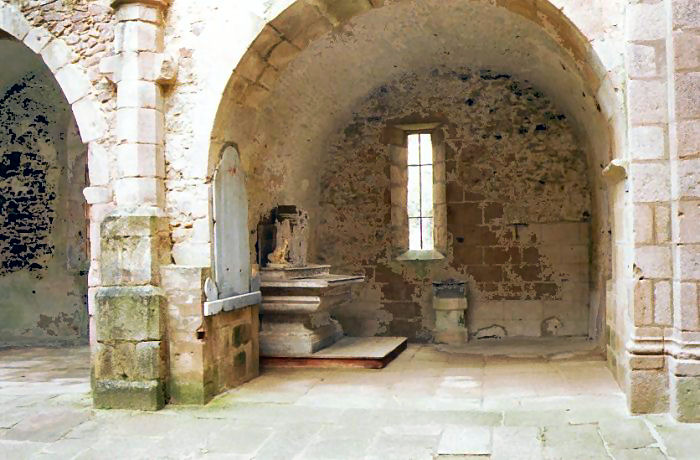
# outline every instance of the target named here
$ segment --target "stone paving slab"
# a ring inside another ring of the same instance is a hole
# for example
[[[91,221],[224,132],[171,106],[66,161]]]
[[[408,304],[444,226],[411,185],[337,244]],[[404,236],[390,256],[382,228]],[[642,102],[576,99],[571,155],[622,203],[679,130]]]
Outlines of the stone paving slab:
[[[395,459],[598,459],[699,459],[700,425],[681,425],[667,416],[630,416],[623,397],[602,360],[553,360],[526,358],[532,371],[508,358],[447,354],[429,346],[411,346],[391,365],[382,371],[352,370],[268,370],[260,378],[216,398],[208,406],[170,406],[157,413],[93,410],[90,406],[88,356],[86,350],[68,354],[49,349],[17,350],[19,357],[7,351],[0,351],[0,371],[22,369],[18,372],[0,372],[0,459],[220,459]],[[556,384],[556,391],[549,395],[536,386]],[[520,378],[524,383],[520,391],[509,392]]]
[[[491,455],[491,437],[492,429],[489,427],[474,427],[454,426],[448,425],[443,430],[437,450],[437,455]]]

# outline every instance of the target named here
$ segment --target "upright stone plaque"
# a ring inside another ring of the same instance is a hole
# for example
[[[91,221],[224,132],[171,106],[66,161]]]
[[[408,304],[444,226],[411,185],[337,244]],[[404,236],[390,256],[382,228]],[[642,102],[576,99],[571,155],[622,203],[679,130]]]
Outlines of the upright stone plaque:
[[[248,204],[245,186],[245,177],[241,165],[239,153],[233,146],[229,146],[223,152],[221,161],[215,173],[213,190],[214,232],[214,242],[215,252],[214,263],[215,279],[220,299],[250,292],[250,257],[249,240],[247,227],[248,213]]]

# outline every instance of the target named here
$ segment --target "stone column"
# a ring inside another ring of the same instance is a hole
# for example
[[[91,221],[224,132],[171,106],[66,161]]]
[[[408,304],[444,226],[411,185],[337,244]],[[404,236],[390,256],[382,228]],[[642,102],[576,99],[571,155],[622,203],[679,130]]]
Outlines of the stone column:
[[[664,333],[672,322],[670,304],[672,271],[670,232],[670,165],[666,140],[668,136],[667,85],[665,67],[666,44],[665,7],[663,0],[644,2],[630,0],[627,7],[625,29],[626,41],[627,96],[628,118],[628,160],[629,166],[627,188],[628,196],[624,218],[631,229],[627,261],[624,268],[628,273],[629,305],[626,321],[627,325],[624,362],[625,375],[624,384],[630,410],[635,413],[664,412],[668,410],[668,376],[664,351]]]
[[[666,0],[667,34],[667,77],[669,84],[669,143],[671,170],[671,211],[673,278],[673,327],[666,342],[670,377],[670,409],[674,417],[684,422],[700,422],[700,51],[700,17],[697,0]]]
[[[111,5],[117,10],[118,25],[115,34],[115,55],[101,64],[101,68],[117,86],[117,123],[116,128],[118,175],[114,185],[116,209],[105,218],[101,226],[101,240],[102,250],[100,264],[102,286],[96,294],[96,349],[94,363],[94,403],[96,407],[153,410],[161,408],[166,401],[165,382],[167,378],[166,302],[164,293],[160,286],[160,266],[170,262],[169,227],[164,212],[164,184],[163,132],[164,128],[162,85],[174,78],[163,52],[163,15],[169,4],[169,0],[114,0]]]

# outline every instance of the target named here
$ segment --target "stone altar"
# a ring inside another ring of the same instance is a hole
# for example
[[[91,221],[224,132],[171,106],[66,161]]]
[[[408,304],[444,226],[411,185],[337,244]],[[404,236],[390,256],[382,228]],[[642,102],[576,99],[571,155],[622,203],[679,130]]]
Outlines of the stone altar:
[[[330,274],[330,265],[309,265],[305,267],[262,268],[261,275],[262,306],[261,315],[260,348],[262,356],[289,357],[300,357],[309,356],[316,352],[333,344],[344,336],[341,325],[330,316],[330,309],[350,300],[352,284],[364,282],[364,276]]]
[[[357,338],[345,337],[340,323],[331,317],[331,309],[351,300],[351,285],[364,282],[364,276],[330,274],[330,265],[308,264],[307,253],[309,229],[307,213],[293,205],[284,205],[273,209],[269,216],[258,227],[258,260],[260,264],[260,289],[262,293],[260,343],[260,352],[264,362],[273,365],[315,367],[347,367],[382,368],[406,348],[406,337],[365,337]]]
[[[330,309],[350,300],[352,284],[364,282],[364,276],[330,274],[330,265],[318,265],[307,263],[307,245],[309,230],[307,213],[293,205],[281,205],[272,210],[269,217],[259,227],[260,286],[262,297],[260,343],[262,355],[280,357],[305,357],[331,345],[344,336],[341,325],[330,316]]]

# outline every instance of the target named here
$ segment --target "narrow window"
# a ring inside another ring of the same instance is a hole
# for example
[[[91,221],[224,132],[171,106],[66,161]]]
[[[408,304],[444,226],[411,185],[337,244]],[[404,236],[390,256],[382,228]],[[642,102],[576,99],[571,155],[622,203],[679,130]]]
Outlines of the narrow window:
[[[409,222],[409,250],[434,250],[433,213],[434,204],[433,199],[433,151],[431,135],[426,133],[408,134],[408,171],[407,194],[407,206]]]

